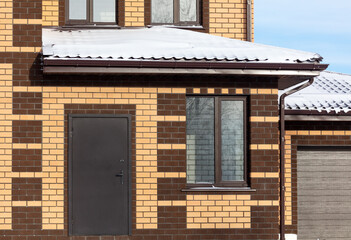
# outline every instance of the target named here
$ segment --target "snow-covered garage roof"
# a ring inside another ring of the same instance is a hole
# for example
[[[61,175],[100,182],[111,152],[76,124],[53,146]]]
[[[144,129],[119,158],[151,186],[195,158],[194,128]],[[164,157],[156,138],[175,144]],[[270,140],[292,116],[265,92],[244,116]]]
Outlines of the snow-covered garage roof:
[[[314,78],[314,83],[310,86],[289,96],[285,98],[285,110],[299,110],[306,111],[306,115],[310,111],[315,111],[328,113],[332,112],[339,113],[346,113],[351,112],[351,75],[344,74],[326,71],[322,71],[320,76]],[[296,87],[294,86],[289,89]],[[284,92],[288,90],[287,88]]]
[[[319,54],[277,47],[236,40],[192,31],[173,28],[161,27],[153,27],[151,28],[127,29],[95,29],[75,30],[43,29],[43,54],[48,59],[57,58],[61,59],[120,60],[199,60],[207,61],[211,60],[220,61],[240,61],[253,62],[276,63],[318,63],[323,59]]]

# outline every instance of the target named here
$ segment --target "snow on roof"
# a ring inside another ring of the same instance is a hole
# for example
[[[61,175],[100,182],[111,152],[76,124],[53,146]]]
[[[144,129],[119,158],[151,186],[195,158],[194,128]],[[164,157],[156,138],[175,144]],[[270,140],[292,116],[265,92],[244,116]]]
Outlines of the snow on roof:
[[[320,62],[323,58],[318,54],[248,42],[215,36],[209,34],[173,28],[161,27],[151,27],[153,28],[125,29],[95,29],[75,30],[43,29],[43,54],[48,58],[67,58],[115,60],[165,60],[175,59],[178,60],[206,60],[229,61],[250,61],[270,63],[295,63],[299,62],[312,63]]]
[[[314,83],[310,86],[289,96],[285,98],[285,110],[304,110],[308,111],[312,110],[316,110],[320,112],[327,112],[327,113],[335,111],[337,113],[343,112],[347,113],[347,112],[351,111],[351,75],[344,74],[325,71],[321,72],[320,76],[314,78]],[[281,94],[286,91],[295,87],[294,86],[279,93]]]

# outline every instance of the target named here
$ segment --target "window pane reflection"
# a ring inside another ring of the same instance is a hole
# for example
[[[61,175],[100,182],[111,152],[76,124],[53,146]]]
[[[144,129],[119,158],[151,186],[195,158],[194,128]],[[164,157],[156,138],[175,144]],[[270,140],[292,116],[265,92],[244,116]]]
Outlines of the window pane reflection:
[[[221,153],[222,175],[222,181],[240,181],[244,180],[244,116],[243,101],[221,101]]]
[[[187,135],[187,183],[214,183],[214,161],[215,157],[214,152],[214,98],[205,98],[187,97],[186,110],[187,108],[187,123],[186,127]]]
[[[114,22],[116,21],[115,16],[116,9],[115,2],[117,1],[113,0],[94,0],[93,3],[93,22]]]
[[[155,23],[173,23],[173,0],[152,0],[152,22]]]
[[[69,3],[69,19],[72,20],[86,20],[87,18],[87,10],[86,12],[87,7],[86,5],[87,1],[85,0],[70,0]]]

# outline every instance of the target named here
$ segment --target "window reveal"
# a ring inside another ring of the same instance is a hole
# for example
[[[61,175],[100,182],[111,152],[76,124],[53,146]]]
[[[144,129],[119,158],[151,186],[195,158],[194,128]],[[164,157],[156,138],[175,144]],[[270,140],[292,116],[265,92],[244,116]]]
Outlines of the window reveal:
[[[68,5],[67,22],[70,24],[102,24],[100,23],[107,24],[105,23],[112,24],[116,24],[116,0],[68,0]]]
[[[165,24],[186,25],[199,25],[199,14],[200,4],[199,0],[152,0],[151,7],[152,11],[151,18],[151,22],[154,24]]]
[[[246,138],[245,134],[246,124],[246,99],[235,97],[187,97],[187,183],[192,184],[213,186],[247,186],[246,161]]]

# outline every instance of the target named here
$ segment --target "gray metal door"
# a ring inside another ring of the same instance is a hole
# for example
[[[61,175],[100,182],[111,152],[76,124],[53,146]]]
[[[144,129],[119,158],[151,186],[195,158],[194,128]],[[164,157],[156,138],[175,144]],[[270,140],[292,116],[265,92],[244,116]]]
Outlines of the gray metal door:
[[[125,116],[97,115],[71,115],[69,124],[70,132],[70,165],[69,170],[70,202],[69,206],[70,210],[70,233],[73,235],[128,235],[129,231],[129,171],[128,162],[129,154],[128,150],[129,140],[129,118]]]
[[[298,227],[298,240],[314,240],[318,239],[323,240],[351,240],[351,149],[334,147],[323,147],[323,149],[310,147],[306,147],[302,149],[298,149],[297,160],[297,175]]]

